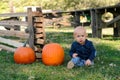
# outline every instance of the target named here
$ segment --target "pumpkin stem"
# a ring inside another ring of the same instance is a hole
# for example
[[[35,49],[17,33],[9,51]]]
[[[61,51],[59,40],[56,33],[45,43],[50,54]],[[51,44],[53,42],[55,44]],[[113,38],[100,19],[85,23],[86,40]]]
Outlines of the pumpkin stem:
[[[25,41],[25,44],[24,42],[23,47],[26,47],[27,41]]]
[[[24,42],[23,47],[26,47],[26,43],[27,44],[29,39],[26,39],[28,40]]]

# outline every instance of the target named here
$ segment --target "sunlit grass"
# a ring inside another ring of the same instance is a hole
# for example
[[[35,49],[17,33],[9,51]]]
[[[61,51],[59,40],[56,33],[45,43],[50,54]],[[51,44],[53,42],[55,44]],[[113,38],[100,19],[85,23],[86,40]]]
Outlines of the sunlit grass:
[[[113,38],[111,34],[104,34],[107,35],[111,35],[107,37],[103,37],[103,39],[93,38],[90,36],[88,36],[88,40],[89,38],[94,44],[96,48],[97,52],[97,56],[95,59],[95,65],[90,67],[78,67],[71,69],[73,70],[68,70],[66,67],[67,63],[70,59],[70,56],[68,55],[71,43],[72,43],[73,39],[72,32],[73,32],[73,28],[69,27],[67,28],[62,28],[58,29],[48,28],[45,29],[46,33],[46,38],[50,40],[52,42],[59,43],[64,48],[65,54],[65,60],[63,64],[59,66],[48,66],[44,65],[41,61],[37,61],[31,64],[25,64],[27,65],[21,64],[16,64],[13,59],[13,53],[5,51],[0,51],[0,72],[1,72],[0,76],[0,80],[120,80],[120,42],[120,38]],[[89,28],[86,29],[88,30],[86,31],[91,32],[91,29]],[[105,32],[107,30],[106,28]],[[109,29],[108,31],[110,31]]]

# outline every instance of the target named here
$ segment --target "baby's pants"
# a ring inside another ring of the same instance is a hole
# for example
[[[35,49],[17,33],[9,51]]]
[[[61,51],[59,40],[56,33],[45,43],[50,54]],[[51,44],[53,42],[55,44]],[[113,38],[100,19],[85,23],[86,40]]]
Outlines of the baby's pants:
[[[74,57],[76,58],[72,58],[71,60],[75,65],[76,66],[84,66],[85,64],[85,60],[84,60],[79,57]],[[93,60],[92,62],[92,66],[94,64]]]

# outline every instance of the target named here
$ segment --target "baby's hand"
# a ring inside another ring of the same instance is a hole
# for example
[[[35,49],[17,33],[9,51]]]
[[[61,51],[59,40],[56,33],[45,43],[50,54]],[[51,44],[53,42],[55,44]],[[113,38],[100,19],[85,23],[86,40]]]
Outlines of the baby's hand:
[[[87,66],[91,65],[91,59],[90,61],[89,59],[85,61],[85,65]]]
[[[77,55],[79,54],[75,53],[71,56],[74,58],[78,56]]]

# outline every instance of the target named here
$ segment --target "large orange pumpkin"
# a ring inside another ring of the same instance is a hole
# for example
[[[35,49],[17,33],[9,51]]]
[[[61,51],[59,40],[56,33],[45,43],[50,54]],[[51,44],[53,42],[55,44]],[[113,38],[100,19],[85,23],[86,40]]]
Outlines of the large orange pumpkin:
[[[16,49],[14,53],[14,61],[19,64],[26,64],[33,63],[35,60],[35,54],[32,48],[28,47],[20,47]]]
[[[60,44],[56,43],[48,43],[50,44],[46,44],[43,48],[42,53],[42,62],[46,65],[50,66],[54,66],[61,65],[63,63],[64,59],[64,50],[61,46]]]

